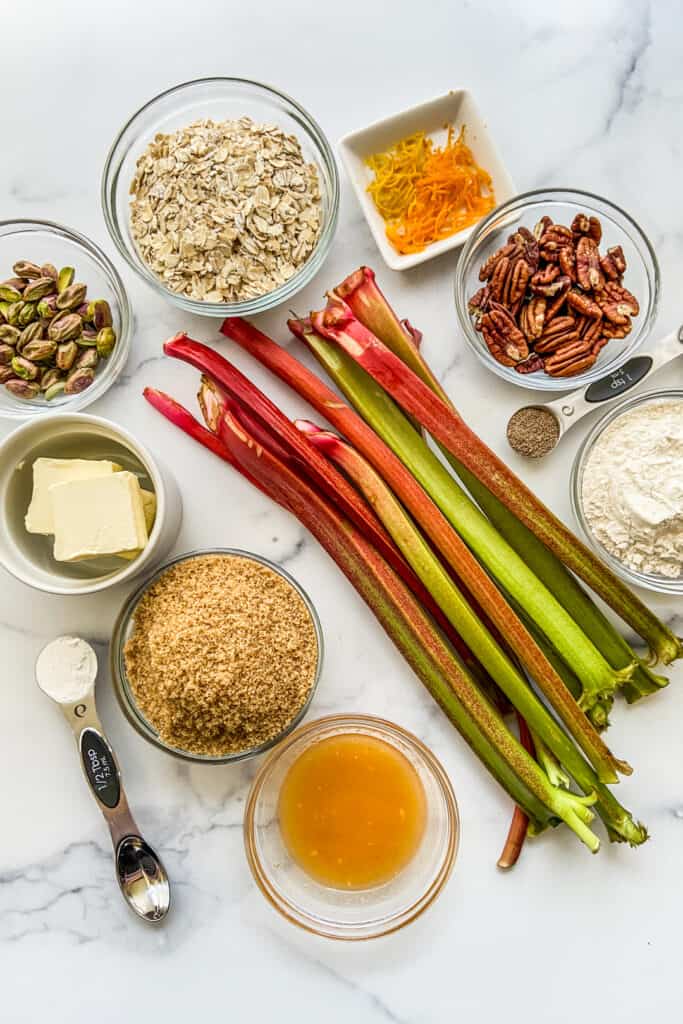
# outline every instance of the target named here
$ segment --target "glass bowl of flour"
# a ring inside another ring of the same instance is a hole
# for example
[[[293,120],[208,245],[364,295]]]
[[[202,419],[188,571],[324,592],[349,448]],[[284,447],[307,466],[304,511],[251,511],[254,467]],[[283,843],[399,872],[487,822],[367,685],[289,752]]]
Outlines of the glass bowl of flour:
[[[590,545],[615,573],[627,582],[663,593],[683,594],[683,388],[647,392],[618,404],[597,422],[579,450],[572,469],[571,490],[574,513]]]

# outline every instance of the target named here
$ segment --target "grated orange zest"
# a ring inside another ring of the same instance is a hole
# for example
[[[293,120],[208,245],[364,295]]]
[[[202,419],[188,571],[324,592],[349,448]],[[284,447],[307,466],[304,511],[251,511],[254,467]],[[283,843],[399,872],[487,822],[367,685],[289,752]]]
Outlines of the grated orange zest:
[[[476,163],[471,150],[465,141],[465,127],[456,135],[451,124],[444,147],[438,148],[424,132],[418,132],[402,140],[386,152],[373,155],[366,162],[374,174],[374,179],[367,189],[385,223],[387,237],[399,254],[418,253],[429,245],[452,235],[476,222],[494,207],[495,199],[490,175]]]

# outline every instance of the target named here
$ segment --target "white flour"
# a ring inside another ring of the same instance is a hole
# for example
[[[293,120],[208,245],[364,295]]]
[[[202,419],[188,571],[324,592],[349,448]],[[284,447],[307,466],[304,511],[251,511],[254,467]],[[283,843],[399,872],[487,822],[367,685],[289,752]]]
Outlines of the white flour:
[[[600,436],[587,459],[582,480],[582,501],[587,521],[593,534],[608,552],[627,566],[640,572],[674,578],[683,576],[683,401],[672,400],[645,404],[619,416]]]
[[[39,686],[47,694],[59,703],[71,703],[84,698],[92,687],[97,673],[97,661],[95,653],[90,645],[80,638],[69,636],[62,636],[51,642],[41,651],[36,664],[36,675]]]

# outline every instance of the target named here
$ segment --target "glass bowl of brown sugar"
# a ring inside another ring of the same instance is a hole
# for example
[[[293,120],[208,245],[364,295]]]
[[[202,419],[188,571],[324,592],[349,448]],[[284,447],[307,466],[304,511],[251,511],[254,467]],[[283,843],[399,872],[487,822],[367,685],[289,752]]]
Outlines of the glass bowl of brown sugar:
[[[260,556],[243,550],[221,548],[188,552],[162,565],[126,602],[115,624],[111,647],[111,671],[116,694],[126,719],[148,742],[174,756],[192,762],[221,764],[237,762],[262,754],[284,739],[303,720],[315,693],[323,662],[323,638],[318,614],[304,590],[283,568]]]

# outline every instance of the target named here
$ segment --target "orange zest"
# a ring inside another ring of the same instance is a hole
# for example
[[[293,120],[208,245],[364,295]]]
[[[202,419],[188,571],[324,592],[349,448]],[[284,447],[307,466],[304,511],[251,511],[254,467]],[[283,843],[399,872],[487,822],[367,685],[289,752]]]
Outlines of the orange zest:
[[[367,189],[385,223],[387,237],[399,254],[418,253],[432,243],[451,236],[476,222],[494,207],[495,199],[490,175],[476,163],[472,152],[465,142],[465,127],[456,135],[451,124],[444,147],[438,148],[424,132],[418,132],[402,140],[386,152],[373,155],[366,162],[374,174],[374,179]]]

